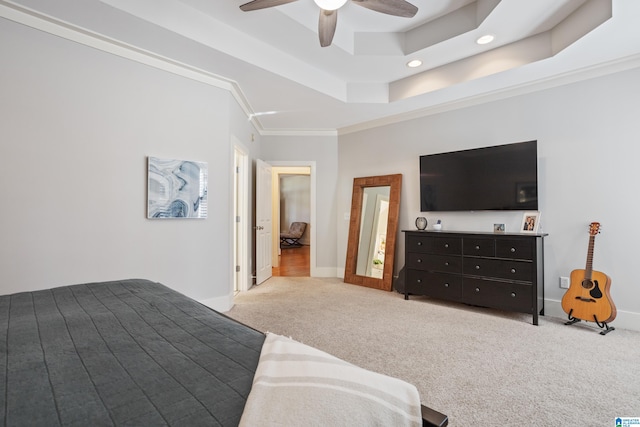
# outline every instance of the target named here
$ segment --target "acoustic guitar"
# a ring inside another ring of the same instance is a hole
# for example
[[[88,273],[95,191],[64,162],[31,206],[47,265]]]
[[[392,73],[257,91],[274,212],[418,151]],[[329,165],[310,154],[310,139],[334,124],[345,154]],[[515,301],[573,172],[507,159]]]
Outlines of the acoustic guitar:
[[[600,233],[600,222],[591,222],[589,229],[589,239],[586,268],[573,270],[570,276],[570,286],[562,299],[561,306],[571,319],[580,319],[586,321],[594,321],[600,326],[614,320],[617,312],[609,293],[611,283],[611,279],[608,275],[592,269],[595,236]]]

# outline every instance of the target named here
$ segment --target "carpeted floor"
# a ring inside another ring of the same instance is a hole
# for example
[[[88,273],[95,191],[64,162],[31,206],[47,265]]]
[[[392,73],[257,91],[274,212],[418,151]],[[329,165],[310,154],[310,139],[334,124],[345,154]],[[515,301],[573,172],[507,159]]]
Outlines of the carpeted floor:
[[[640,417],[640,332],[617,329],[606,336],[599,335],[599,330],[592,322],[565,326],[562,319],[541,317],[539,326],[533,326],[529,315],[509,313],[417,297],[405,302],[402,295],[345,284],[339,279],[273,277],[266,282],[238,295],[228,315],[260,330],[286,335],[365,368],[403,379],[416,385],[425,404],[449,416],[451,426],[615,426],[614,417]]]

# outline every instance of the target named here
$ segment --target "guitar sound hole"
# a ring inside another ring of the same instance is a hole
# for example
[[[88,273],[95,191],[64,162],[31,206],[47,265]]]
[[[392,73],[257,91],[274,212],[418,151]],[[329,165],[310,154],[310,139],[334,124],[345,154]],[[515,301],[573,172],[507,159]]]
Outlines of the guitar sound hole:
[[[586,279],[582,281],[582,287],[585,289],[591,289],[593,286],[593,282],[590,280]]]

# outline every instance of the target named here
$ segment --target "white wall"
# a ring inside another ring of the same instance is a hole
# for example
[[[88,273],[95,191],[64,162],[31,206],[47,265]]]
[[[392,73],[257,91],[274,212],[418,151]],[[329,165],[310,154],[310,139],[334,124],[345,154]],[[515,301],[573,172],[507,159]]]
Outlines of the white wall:
[[[602,232],[595,240],[594,269],[612,276],[611,296],[619,311],[614,326],[640,329],[640,289],[635,278],[634,247],[640,239],[640,229],[634,226],[640,204],[634,187],[640,180],[638,135],[640,135],[638,100],[640,96],[640,68],[539,92],[341,136],[339,142],[339,171],[337,209],[338,267],[344,267],[349,222],[342,217],[350,208],[352,181],[354,177],[395,173],[403,173],[403,187],[401,201],[400,229],[414,229],[414,219],[420,215],[418,155],[537,139],[539,154],[539,188],[542,231],[550,234],[545,240],[545,293],[547,314],[565,317],[558,303],[565,291],[558,286],[559,276],[568,276],[572,269],[585,269],[588,238],[588,224],[593,221],[602,222]],[[476,212],[472,213],[424,213],[431,225],[438,217],[449,230],[492,231],[493,223],[505,223],[508,231],[516,231],[523,213]],[[404,235],[399,233],[396,272],[404,265]]]
[[[613,276],[612,296],[618,307],[617,325],[638,322],[640,292],[633,280],[632,245],[640,233],[632,225],[638,206],[631,187],[640,174],[635,166],[640,75],[637,69],[545,91],[339,137],[315,136],[265,136],[261,140],[229,92],[0,19],[0,90],[0,144],[2,208],[0,212],[0,292],[6,293],[80,282],[142,276],[160,281],[199,300],[228,302],[230,297],[230,231],[232,143],[239,140],[252,159],[260,157],[269,161],[314,161],[317,167],[317,267],[337,276],[344,267],[351,191],[353,177],[394,173],[404,173],[400,228],[411,228],[418,213],[418,155],[534,139],[539,140],[541,205],[543,230],[551,234],[546,240],[546,284],[547,310],[557,310],[563,291],[557,287],[557,277],[584,266],[588,222],[602,221],[604,231],[597,239],[594,267]],[[210,168],[210,218],[204,221],[151,221],[146,219],[146,157],[150,155],[208,161]],[[77,14],[91,26],[104,24],[105,34],[119,29],[127,42],[203,66],[214,60],[196,45],[174,38],[168,43],[169,34],[142,22],[134,22],[141,31],[130,31],[80,3],[64,2],[64,13]],[[504,222],[510,230],[519,225],[520,214],[478,213],[440,215],[446,229],[491,230],[493,222]],[[403,237],[400,233],[398,267],[402,266]],[[109,11],[120,20],[133,20],[130,16]],[[38,1],[42,6],[60,3]]]
[[[316,275],[335,277],[337,273],[336,268],[336,192],[338,158],[337,137],[319,136],[308,136],[304,137],[292,136],[263,136],[261,143],[261,154],[264,161],[284,161],[288,162],[305,161],[314,161],[316,166],[316,234],[317,244],[316,265]]]
[[[229,92],[10,22],[0,18],[0,81],[2,96],[0,100],[0,160],[0,192],[2,196],[0,254],[0,293],[10,293],[76,283],[138,277],[159,281],[198,300],[206,300],[226,310],[231,297],[231,241],[229,214],[231,207],[231,132],[245,140],[251,129]],[[147,220],[146,215],[146,156],[204,161],[209,165],[209,217],[204,220]]]

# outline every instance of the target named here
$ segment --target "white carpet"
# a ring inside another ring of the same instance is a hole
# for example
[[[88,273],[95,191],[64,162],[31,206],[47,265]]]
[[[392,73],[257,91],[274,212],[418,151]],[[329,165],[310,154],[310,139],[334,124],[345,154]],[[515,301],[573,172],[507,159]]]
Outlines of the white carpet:
[[[541,316],[539,326],[532,326],[530,315],[516,314],[417,297],[405,302],[403,295],[345,284],[339,279],[273,277],[263,284],[238,295],[228,315],[260,330],[288,336],[365,368],[413,383],[419,390],[423,403],[449,416],[451,426],[615,426],[614,417],[640,417],[640,332],[617,329],[606,336],[599,335],[599,329],[592,322],[566,326],[561,319]]]

